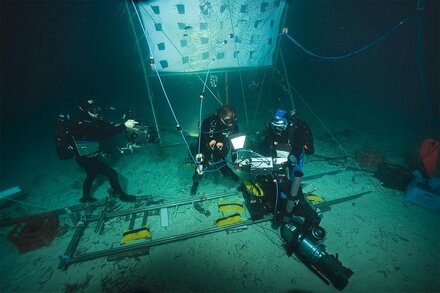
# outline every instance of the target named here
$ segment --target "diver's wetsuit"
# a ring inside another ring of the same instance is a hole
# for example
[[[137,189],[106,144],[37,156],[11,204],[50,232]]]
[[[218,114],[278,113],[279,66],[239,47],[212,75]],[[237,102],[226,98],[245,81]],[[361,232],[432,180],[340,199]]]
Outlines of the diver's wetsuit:
[[[223,124],[218,114],[213,114],[203,119],[201,130],[201,134],[199,138],[200,142],[200,151],[198,150],[199,142],[197,142],[197,153],[201,153],[204,157],[201,165],[205,168],[210,165],[213,164],[219,167],[221,172],[224,176],[231,177],[233,180],[238,181],[238,177],[230,168],[227,164],[225,158],[228,153],[230,147],[228,137],[232,134],[237,133],[239,129],[238,125],[235,123],[230,126]],[[204,175],[198,174],[196,170],[193,176],[193,186],[191,190],[191,194],[195,194],[199,183],[202,179]],[[210,146],[210,142],[215,141],[214,145]],[[218,147],[220,142],[223,147]]]
[[[77,151],[76,153],[76,160],[79,165],[86,170],[87,176],[83,184],[83,196],[80,201],[85,202],[94,201],[90,194],[92,184],[98,174],[102,174],[108,177],[111,186],[115,193],[119,195],[123,199],[127,198],[128,196],[122,189],[119,182],[117,172],[110,166],[99,159],[100,151],[87,155],[81,157]],[[83,140],[98,141],[107,138],[125,130],[126,128],[124,124],[114,125],[108,122],[92,117],[86,112],[82,110],[75,119],[71,131],[75,140]]]
[[[313,154],[314,152],[313,136],[309,127],[305,122],[301,121],[298,117],[295,116],[290,118],[291,123],[285,130],[280,133],[276,133],[269,128],[265,145],[268,149],[265,150],[267,155],[278,157],[277,151],[283,150],[288,152],[288,158],[287,167],[291,176],[290,180],[286,178],[280,179],[278,183],[279,193],[283,198],[289,197],[291,184],[294,171],[302,171],[304,155],[307,154]],[[293,209],[293,215],[304,217],[303,229],[307,229],[311,226],[315,226],[319,225],[321,219],[311,204],[306,200],[301,187],[300,187],[297,195],[298,203]]]
[[[301,227],[305,230],[312,226],[319,226],[321,219],[313,207],[306,199],[303,192],[301,186],[298,191],[297,197],[299,200],[298,204],[293,208],[292,213],[293,215],[305,218],[304,219],[304,222]],[[288,180],[279,182],[279,194],[283,193],[286,195],[288,195],[290,191],[291,182]]]

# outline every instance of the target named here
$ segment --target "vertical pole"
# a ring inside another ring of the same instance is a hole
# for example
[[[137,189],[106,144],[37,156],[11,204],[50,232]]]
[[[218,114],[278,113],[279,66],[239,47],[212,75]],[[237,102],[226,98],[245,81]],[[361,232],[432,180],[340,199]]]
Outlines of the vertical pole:
[[[281,41],[280,41],[282,36],[279,38],[278,39],[277,44],[275,50],[275,54],[274,63],[276,66],[276,61],[277,61],[280,48]],[[289,5],[289,1],[288,0],[286,1],[285,12],[283,16],[282,25],[281,27],[284,28],[288,12]]]
[[[152,110],[155,127],[157,131],[160,145],[162,141],[159,129],[156,115],[152,97],[152,93],[149,82],[147,71],[142,53],[142,51],[139,44],[139,40],[137,36],[136,30],[134,25],[131,12],[128,3],[130,1],[124,1],[125,3],[132,30],[136,41],[136,46],[139,57],[141,61],[142,68],[145,81],[150,104]]]
[[[226,104],[230,103],[229,102],[229,90],[228,77],[228,73],[229,72],[225,71],[225,94]]]
[[[288,92],[291,102],[292,106],[292,110],[296,112],[295,104],[294,101],[293,97],[289,80],[283,54],[281,48],[281,42],[279,41],[278,45],[277,54],[279,53],[281,57],[281,60],[283,67],[288,88]],[[282,27],[284,28],[288,12],[289,5],[289,1],[286,1],[285,13],[284,14],[282,23]]]

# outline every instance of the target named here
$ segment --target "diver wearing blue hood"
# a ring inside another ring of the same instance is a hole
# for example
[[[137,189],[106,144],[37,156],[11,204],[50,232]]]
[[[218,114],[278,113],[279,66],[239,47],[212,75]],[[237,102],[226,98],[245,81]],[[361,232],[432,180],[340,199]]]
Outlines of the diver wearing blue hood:
[[[287,160],[284,177],[283,176],[279,179],[279,195],[281,199],[287,199],[283,216],[283,223],[291,223],[293,215],[303,217],[304,221],[302,228],[306,230],[314,226],[318,226],[320,222],[320,218],[315,210],[305,198],[300,185],[305,155],[310,155],[314,153],[314,148],[313,137],[309,126],[296,115],[294,111],[290,112],[279,108],[276,112],[271,121],[269,126],[265,145],[268,149],[269,155],[279,158],[286,158]]]

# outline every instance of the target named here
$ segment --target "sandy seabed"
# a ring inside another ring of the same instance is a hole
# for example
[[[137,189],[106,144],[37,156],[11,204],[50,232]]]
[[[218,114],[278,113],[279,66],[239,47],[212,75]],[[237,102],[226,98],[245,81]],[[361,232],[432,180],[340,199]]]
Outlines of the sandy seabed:
[[[110,261],[105,257],[71,265],[65,270],[58,269],[59,257],[64,255],[76,228],[65,214],[60,219],[60,231],[49,246],[21,254],[7,237],[13,226],[3,227],[0,231],[1,266],[0,292],[337,292],[335,288],[324,283],[297,258],[286,256],[278,231],[273,230],[270,222],[252,225],[233,233],[220,232],[163,245],[152,247],[147,255],[128,258],[118,258]],[[312,156],[308,158],[304,168],[305,176],[325,174],[312,180],[304,180],[303,192],[311,192],[330,200],[364,192],[371,192],[354,200],[338,204],[325,213],[321,224],[327,231],[325,242],[327,253],[338,254],[340,261],[354,272],[343,292],[440,292],[440,227],[439,214],[405,201],[403,192],[386,188],[371,173],[358,170],[349,161],[337,162],[316,159]],[[154,146],[144,147],[110,162],[120,174],[122,183],[129,192],[138,195],[152,194],[155,200],[163,200],[167,203],[191,198],[189,192],[193,170],[185,161],[186,153],[184,144],[160,149]],[[41,169],[38,157],[34,162],[26,161],[28,172],[17,173],[21,168],[18,163],[13,174],[20,174],[15,181],[27,194],[23,204],[14,204],[2,210],[2,220],[78,204],[84,172],[73,161],[55,161]],[[161,227],[158,216],[150,216],[147,223],[154,239],[212,227],[215,220],[223,216],[217,209],[217,200],[203,202],[202,207],[211,212],[210,217],[200,213],[191,204],[169,209],[169,227]],[[128,228],[129,220],[125,217],[106,220],[102,236],[94,232],[94,226],[87,227],[77,249],[77,253],[86,253],[118,246],[123,231]],[[203,180],[199,189],[199,196],[235,192],[237,194],[223,199],[229,201],[244,201],[236,184],[224,178],[211,175]],[[107,194],[108,182],[101,179],[95,186],[94,196],[102,201]],[[133,208],[136,204],[117,202],[121,209]],[[241,180],[247,180],[249,175],[240,171]],[[337,174],[324,175],[336,170],[343,170]],[[141,239],[135,243],[150,241]],[[329,151],[326,155],[336,155]]]

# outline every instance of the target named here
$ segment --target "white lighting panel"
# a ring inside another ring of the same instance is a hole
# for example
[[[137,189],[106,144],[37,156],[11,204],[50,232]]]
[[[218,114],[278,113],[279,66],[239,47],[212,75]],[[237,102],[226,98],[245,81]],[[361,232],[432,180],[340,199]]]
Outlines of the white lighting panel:
[[[152,56],[159,71],[164,72],[181,72],[179,73],[220,69],[259,67],[272,65],[272,60],[280,29],[280,21],[285,5],[285,0],[231,0],[227,1],[217,0],[206,1],[196,0],[152,0],[150,1],[142,1],[137,4]]]

